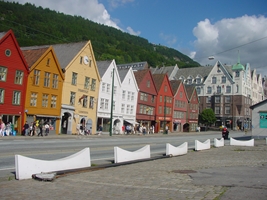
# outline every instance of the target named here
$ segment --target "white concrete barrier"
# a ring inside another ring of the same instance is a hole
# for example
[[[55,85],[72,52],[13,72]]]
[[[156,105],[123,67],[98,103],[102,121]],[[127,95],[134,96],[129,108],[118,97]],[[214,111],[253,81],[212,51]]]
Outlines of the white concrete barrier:
[[[235,140],[237,139],[230,138],[230,145],[235,146],[254,146],[254,139],[249,140],[245,141]]]
[[[210,149],[210,139],[208,139],[203,143],[197,140],[195,140],[195,150],[198,151],[203,150]]]
[[[147,145],[142,148],[136,151],[132,152],[128,151],[118,147],[114,147],[114,162],[117,163],[125,162],[130,161],[142,159],[146,159],[151,157],[150,152],[150,145]]]
[[[224,138],[219,139],[215,138],[214,139],[214,146],[216,147],[220,147],[224,146]]]
[[[188,150],[188,142],[184,142],[184,143],[177,147],[174,146],[168,143],[166,145],[166,155],[170,155],[175,156],[187,154]]]
[[[19,155],[15,155],[15,161],[16,179],[20,180],[23,179],[31,179],[33,174],[41,173],[45,173],[63,170],[77,169],[82,168],[89,167],[91,166],[90,153],[90,148],[86,148],[74,154],[64,158],[50,161],[35,159]]]

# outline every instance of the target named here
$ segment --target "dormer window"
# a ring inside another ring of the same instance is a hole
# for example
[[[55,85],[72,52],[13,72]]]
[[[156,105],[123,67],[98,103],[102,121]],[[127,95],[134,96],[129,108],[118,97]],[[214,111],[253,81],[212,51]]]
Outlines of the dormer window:
[[[238,71],[236,71],[235,76],[235,77],[239,77],[240,76],[240,72]]]
[[[192,84],[192,79],[190,78],[191,79],[187,79],[187,84]]]
[[[196,83],[199,84],[201,83],[201,78],[199,77],[197,78],[196,79]]]

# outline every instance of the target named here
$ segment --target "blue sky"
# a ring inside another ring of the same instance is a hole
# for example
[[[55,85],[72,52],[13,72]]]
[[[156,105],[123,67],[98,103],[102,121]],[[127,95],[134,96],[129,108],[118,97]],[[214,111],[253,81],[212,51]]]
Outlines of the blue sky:
[[[238,58],[238,52],[239,50],[240,60],[243,65],[249,62],[252,69],[256,68],[257,72],[267,76],[267,62],[265,58],[267,55],[267,0],[164,0],[60,0],[48,0],[44,1],[36,0],[16,0],[22,4],[28,2],[40,6],[68,14],[75,15],[79,15],[83,17],[99,23],[114,27],[121,30],[147,39],[149,42],[162,45],[173,48],[187,55],[204,66],[208,64],[213,65],[218,59],[223,63],[232,65],[236,63]],[[208,60],[208,56],[214,56],[215,60]]]

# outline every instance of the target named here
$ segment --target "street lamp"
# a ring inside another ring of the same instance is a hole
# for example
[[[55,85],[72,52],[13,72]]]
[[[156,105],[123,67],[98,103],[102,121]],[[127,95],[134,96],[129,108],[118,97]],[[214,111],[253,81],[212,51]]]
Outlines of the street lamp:
[[[112,129],[113,119],[112,121],[113,115],[113,95],[114,81],[114,69],[113,67],[112,76],[112,86],[111,90],[112,88],[111,95],[111,105],[110,120],[110,126],[109,135],[112,136]]]

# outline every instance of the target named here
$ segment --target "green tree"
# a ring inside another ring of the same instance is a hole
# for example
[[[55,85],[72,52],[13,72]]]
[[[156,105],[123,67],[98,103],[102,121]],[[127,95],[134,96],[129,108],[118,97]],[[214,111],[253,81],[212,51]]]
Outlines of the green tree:
[[[214,113],[212,109],[208,108],[209,109],[205,109],[201,112],[203,113],[200,113],[199,118],[199,122],[203,124],[211,126],[210,125],[216,122],[216,118]]]

